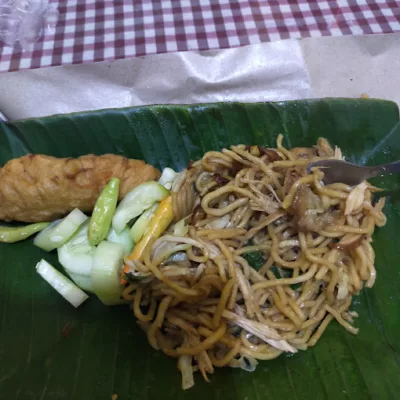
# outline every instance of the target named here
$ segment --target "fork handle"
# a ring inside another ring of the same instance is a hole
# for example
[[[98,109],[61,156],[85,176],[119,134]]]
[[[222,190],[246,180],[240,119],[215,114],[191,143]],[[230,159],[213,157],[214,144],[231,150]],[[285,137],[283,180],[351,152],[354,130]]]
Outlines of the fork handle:
[[[400,173],[400,161],[396,161],[388,164],[385,164],[375,167],[374,176],[385,175],[393,173]]]

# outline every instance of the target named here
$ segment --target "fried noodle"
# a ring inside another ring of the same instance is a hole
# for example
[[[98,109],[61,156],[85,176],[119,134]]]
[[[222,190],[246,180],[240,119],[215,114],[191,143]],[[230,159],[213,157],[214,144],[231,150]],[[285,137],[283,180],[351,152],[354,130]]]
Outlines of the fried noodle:
[[[133,303],[133,311],[152,346],[177,359],[184,390],[194,384],[193,373],[199,370],[206,381],[216,367],[230,366],[253,370],[259,360],[270,360],[285,352],[295,353],[315,345],[331,321],[335,320],[352,334],[358,331],[352,324],[354,315],[349,309],[353,295],[359,293],[363,286],[372,287],[375,281],[374,254],[371,244],[375,227],[385,225],[386,218],[382,211],[386,199],[373,203],[372,193],[378,189],[365,182],[353,188],[341,183],[326,185],[322,182],[323,170],[315,169],[308,175],[305,168],[312,161],[330,158],[343,159],[339,148],[333,150],[325,139],[320,139],[314,148],[285,149],[279,135],[276,149],[239,145],[217,152],[212,150],[181,172],[172,189],[172,196],[175,221],[185,219],[186,230],[179,232],[171,226],[140,262],[132,262],[135,275],[144,277],[128,285],[123,296]],[[254,268],[245,256],[256,253],[261,255],[262,268]]]

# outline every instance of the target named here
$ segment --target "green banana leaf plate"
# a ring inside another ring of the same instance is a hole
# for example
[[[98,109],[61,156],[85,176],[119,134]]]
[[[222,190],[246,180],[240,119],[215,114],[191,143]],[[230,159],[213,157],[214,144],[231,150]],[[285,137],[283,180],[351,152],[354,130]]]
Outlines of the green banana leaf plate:
[[[31,240],[12,245],[0,245],[0,399],[15,400],[30,400],[111,399],[112,394],[119,394],[118,400],[165,399],[301,400],[306,399],[400,399],[400,269],[399,258],[400,202],[396,189],[399,185],[399,178],[394,176],[379,183],[390,189],[386,210],[388,221],[386,227],[376,230],[375,241],[377,279],[374,287],[363,291],[354,301],[353,309],[359,313],[356,323],[361,332],[355,337],[333,322],[315,348],[271,361],[261,362],[254,373],[229,368],[218,369],[207,384],[198,374],[195,387],[183,393],[175,361],[150,348],[129,307],[104,307],[94,296],[78,309],[74,309],[36,274],[34,266],[43,257],[57,266],[56,254],[48,254],[33,246]],[[89,153],[114,153],[145,160],[158,167],[184,168],[190,159],[197,159],[206,151],[240,143],[274,146],[277,135],[283,132],[287,146],[311,146],[320,135],[328,138],[332,144],[339,145],[348,160],[368,164],[388,162],[400,158],[399,110],[395,104],[387,101],[367,99],[323,99],[272,103],[246,104],[234,103],[164,106],[103,110],[0,123],[0,166],[10,159],[29,153],[42,153],[60,157],[73,157]]]

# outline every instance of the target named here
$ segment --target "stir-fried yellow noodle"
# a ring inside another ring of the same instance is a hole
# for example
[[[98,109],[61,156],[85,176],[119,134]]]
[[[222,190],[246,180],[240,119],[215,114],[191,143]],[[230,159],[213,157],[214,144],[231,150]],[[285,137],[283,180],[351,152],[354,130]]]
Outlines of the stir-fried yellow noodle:
[[[356,313],[349,311],[352,298],[363,286],[372,287],[375,281],[374,254],[371,244],[375,226],[384,226],[386,219],[383,213],[384,198],[373,204],[372,193],[377,189],[365,182],[353,188],[341,183],[326,185],[322,184],[323,170],[315,169],[308,175],[305,168],[312,160],[343,157],[339,149],[333,150],[325,139],[320,139],[314,148],[285,149],[279,136],[276,149],[239,145],[217,152],[209,152],[181,172],[172,189],[173,208],[176,221],[154,245],[141,261],[129,262],[136,280],[127,286],[123,297],[132,301],[134,313],[153,347],[178,360],[178,368],[181,372],[183,389],[193,385],[193,372],[199,370],[206,381],[215,367],[232,366],[253,370],[258,361],[276,358],[283,352],[295,352],[315,345],[330,322],[334,319],[351,333],[358,333],[352,323]]]

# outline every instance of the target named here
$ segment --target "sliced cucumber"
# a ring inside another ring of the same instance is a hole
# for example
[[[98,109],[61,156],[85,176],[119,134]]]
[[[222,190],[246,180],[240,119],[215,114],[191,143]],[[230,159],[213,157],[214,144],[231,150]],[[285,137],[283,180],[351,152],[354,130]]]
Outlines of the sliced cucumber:
[[[89,221],[86,221],[69,241],[59,248],[58,249],[58,258],[61,265],[66,269],[68,273],[86,276],[90,276],[93,262],[93,258],[95,250],[95,246],[90,245],[88,238]]]
[[[178,174],[178,173],[173,170],[173,169],[166,167],[162,172],[162,174],[158,182],[162,185],[167,189],[170,190],[172,187],[173,182]]]
[[[132,238],[128,227],[121,232],[122,233],[117,234],[113,228],[110,229],[110,230],[107,237],[107,241],[114,243],[117,243],[122,245],[124,249],[124,255],[129,255],[132,251],[134,246],[134,242]]]
[[[118,233],[122,232],[122,231],[131,220],[139,216],[144,211],[152,206],[155,202],[160,201],[169,195],[169,191],[162,185],[154,181],[149,181],[138,186],[126,195],[117,208],[112,223],[114,230]]]
[[[157,208],[159,204],[157,201],[154,205],[142,213],[142,214],[135,222],[130,231],[130,234],[132,238],[135,243],[138,243],[144,234],[148,226],[150,221],[154,215]]]
[[[93,287],[90,274],[89,276],[75,274],[66,270],[66,271],[69,276],[75,283],[75,284],[83,290],[93,293]]]
[[[70,214],[61,220],[55,222],[51,224],[36,236],[34,240],[34,244],[39,247],[48,252],[53,250],[61,246],[71,238],[73,234],[77,231],[79,227],[88,217],[78,209],[74,209]]]
[[[86,293],[85,293],[72,282],[46,261],[42,259],[36,266],[36,270],[41,277],[45,280],[62,296],[72,305],[75,307],[77,307],[85,301],[88,297]]]
[[[124,250],[122,245],[120,244],[103,241],[98,246],[95,252],[93,265],[91,274],[91,278],[94,292],[105,305],[115,305],[121,303],[121,296],[123,287],[120,283],[120,272],[123,266],[123,262]]]

